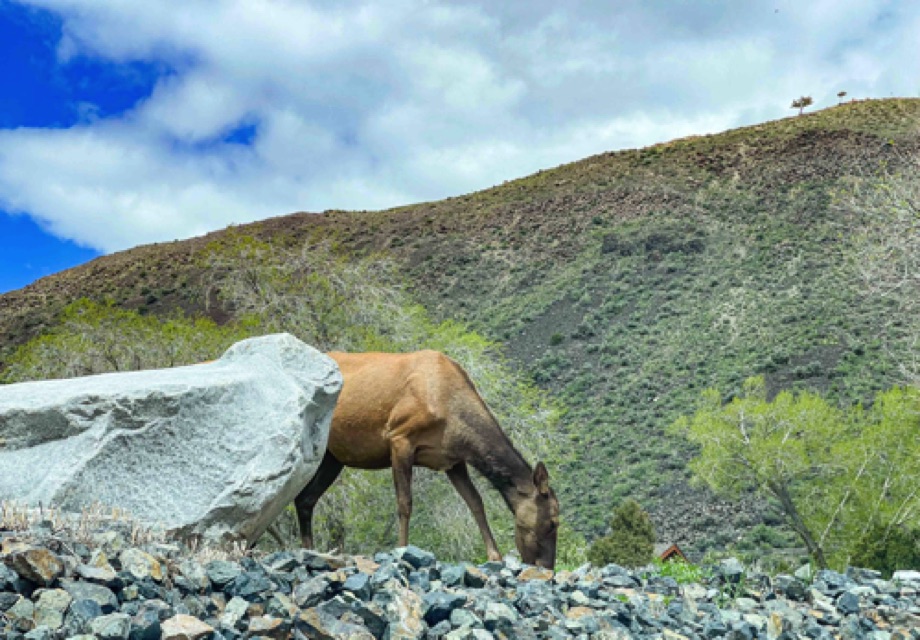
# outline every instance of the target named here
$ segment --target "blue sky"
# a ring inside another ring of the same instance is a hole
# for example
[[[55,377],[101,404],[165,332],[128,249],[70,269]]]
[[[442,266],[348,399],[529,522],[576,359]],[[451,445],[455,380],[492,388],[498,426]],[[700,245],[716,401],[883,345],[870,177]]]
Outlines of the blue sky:
[[[791,115],[790,101],[803,94],[813,95],[816,109],[834,104],[840,89],[855,97],[920,96],[920,70],[904,61],[920,60],[920,3],[876,0],[799,0],[685,2],[677,0],[482,2],[174,0],[143,3],[112,0],[0,0],[0,293],[105,253],[145,243],[189,237],[227,226],[300,210],[373,209],[464,193],[606,150],[635,147]]]

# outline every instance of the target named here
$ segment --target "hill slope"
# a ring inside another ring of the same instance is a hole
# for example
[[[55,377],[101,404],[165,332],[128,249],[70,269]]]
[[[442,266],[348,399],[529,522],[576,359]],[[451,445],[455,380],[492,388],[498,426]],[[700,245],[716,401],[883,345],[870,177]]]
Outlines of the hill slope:
[[[842,402],[862,401],[898,380],[891,354],[880,339],[881,328],[898,324],[885,300],[867,297],[854,279],[847,220],[832,205],[832,194],[846,176],[872,174],[882,161],[894,165],[919,146],[920,100],[865,101],[715,135],[683,139],[642,149],[599,155],[469,195],[379,212],[332,212],[283,216],[244,227],[244,231],[279,243],[332,237],[352,251],[385,250],[402,263],[418,300],[437,316],[459,318],[505,343],[512,359],[570,407],[567,421],[577,460],[559,476],[566,511],[585,534],[601,533],[615,503],[630,495],[652,509],[660,537],[700,549],[735,541],[763,517],[761,505],[733,506],[687,486],[687,446],[663,432],[677,416],[691,411],[698,393],[709,385],[731,392],[749,375],[765,374],[770,388],[817,387]],[[177,307],[201,310],[199,252],[211,237],[141,247],[102,258],[0,297],[0,355],[50,324],[63,305],[76,297],[111,298],[121,304],[157,313]]]

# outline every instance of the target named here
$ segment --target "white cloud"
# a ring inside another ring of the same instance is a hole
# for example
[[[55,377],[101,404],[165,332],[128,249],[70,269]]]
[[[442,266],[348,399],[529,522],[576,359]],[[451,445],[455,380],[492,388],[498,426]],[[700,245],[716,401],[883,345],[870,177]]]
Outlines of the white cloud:
[[[83,56],[118,64],[148,60],[171,68],[149,95],[124,113],[90,120],[69,130],[15,129],[0,131],[0,207],[34,216],[58,235],[108,251],[146,242],[171,239],[296,210],[377,208],[463,193],[606,150],[638,146],[788,115],[791,98],[810,93],[819,107],[833,104],[840,89],[856,96],[919,95],[920,74],[903,63],[919,55],[920,4],[864,0],[678,3],[662,0],[502,3],[408,2],[189,0],[126,3],[119,0],[30,0],[62,17],[61,66]],[[225,141],[227,134],[246,125],[255,126],[255,137],[248,145]]]

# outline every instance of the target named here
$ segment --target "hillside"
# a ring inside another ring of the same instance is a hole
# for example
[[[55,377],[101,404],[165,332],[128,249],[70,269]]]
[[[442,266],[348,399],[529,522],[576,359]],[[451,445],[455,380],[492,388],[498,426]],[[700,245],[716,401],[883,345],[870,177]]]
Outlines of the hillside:
[[[700,549],[723,546],[744,536],[753,545],[752,527],[763,519],[762,504],[727,504],[687,485],[687,446],[663,432],[676,417],[691,410],[700,390],[712,385],[730,393],[749,375],[765,374],[770,389],[807,387],[821,390],[843,403],[857,402],[898,381],[891,353],[880,341],[881,327],[899,326],[895,308],[866,295],[854,280],[847,221],[832,204],[832,193],[848,175],[871,175],[883,161],[892,166],[919,147],[920,99],[864,101],[714,135],[687,138],[642,149],[602,154],[469,195],[378,212],[297,213],[246,226],[244,231],[278,243],[333,237],[350,251],[386,251],[403,265],[417,299],[439,318],[459,318],[504,343],[512,360],[570,408],[566,421],[576,452],[571,468],[556,473],[566,514],[589,536],[602,532],[613,505],[628,495],[652,509],[660,538]],[[155,314],[177,307],[192,311],[203,309],[197,253],[219,233],[193,240],[140,247],[93,261],[0,297],[0,356],[49,325],[63,305],[79,296],[108,299]]]

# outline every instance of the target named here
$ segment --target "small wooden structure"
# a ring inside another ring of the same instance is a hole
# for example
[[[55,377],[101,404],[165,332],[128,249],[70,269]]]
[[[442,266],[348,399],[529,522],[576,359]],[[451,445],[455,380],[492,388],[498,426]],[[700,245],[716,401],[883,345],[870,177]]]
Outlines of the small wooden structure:
[[[659,543],[654,546],[654,553],[657,558],[663,562],[680,561],[689,562],[687,558],[677,544]]]

